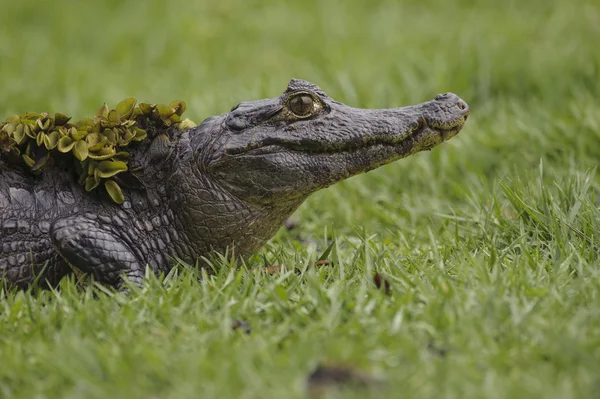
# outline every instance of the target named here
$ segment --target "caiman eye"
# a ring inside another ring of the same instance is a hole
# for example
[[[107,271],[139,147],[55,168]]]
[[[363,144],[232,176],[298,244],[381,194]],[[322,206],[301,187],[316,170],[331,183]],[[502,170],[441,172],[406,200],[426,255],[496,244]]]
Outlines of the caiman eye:
[[[304,117],[309,116],[313,112],[314,108],[314,101],[312,97],[308,94],[299,94],[292,97],[289,101],[289,107],[292,112],[297,116]]]

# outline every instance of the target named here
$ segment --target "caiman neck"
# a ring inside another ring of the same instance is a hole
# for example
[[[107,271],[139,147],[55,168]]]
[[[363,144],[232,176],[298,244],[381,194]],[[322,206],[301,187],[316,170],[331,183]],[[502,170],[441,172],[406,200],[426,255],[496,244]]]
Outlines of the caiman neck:
[[[177,225],[192,247],[200,256],[212,250],[223,254],[227,250],[231,251],[243,258],[248,257],[271,238],[303,201],[299,200],[276,204],[253,204],[240,199],[228,192],[208,177],[198,173],[190,176],[189,168],[182,167],[172,176],[171,187],[179,187],[186,186],[186,190],[173,190],[170,194],[170,206],[175,216]]]

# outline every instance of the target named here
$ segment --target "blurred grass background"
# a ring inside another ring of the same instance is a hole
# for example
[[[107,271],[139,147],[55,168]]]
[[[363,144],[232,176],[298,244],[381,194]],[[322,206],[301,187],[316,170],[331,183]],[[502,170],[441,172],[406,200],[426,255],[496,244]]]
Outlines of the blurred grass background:
[[[454,91],[469,103],[473,113],[461,134],[443,146],[346,181],[312,196],[297,213],[298,230],[281,232],[261,253],[269,263],[307,264],[336,236],[336,267],[309,272],[297,279],[293,273],[248,281],[229,269],[200,285],[183,279],[166,287],[152,284],[140,297],[95,299],[65,290],[61,294],[9,295],[0,305],[0,396],[31,397],[301,397],[305,374],[319,361],[347,362],[384,373],[393,389],[377,396],[488,398],[592,397],[598,388],[600,333],[598,255],[598,177],[591,173],[600,158],[600,4],[586,0],[479,0],[377,1],[353,0],[270,2],[265,0],[161,1],[0,0],[0,112],[5,115],[27,111],[60,111],[79,118],[91,114],[106,100],[110,105],[132,95],[145,102],[187,101],[189,117],[198,122],[242,101],[280,95],[291,77],[312,80],[337,100],[356,107],[395,107],[429,100],[438,92]],[[228,319],[234,316],[249,319],[256,328],[246,341],[228,331]],[[396,293],[391,298],[372,291],[372,270],[388,274]],[[426,344],[432,338],[452,348],[447,359],[433,357]]]

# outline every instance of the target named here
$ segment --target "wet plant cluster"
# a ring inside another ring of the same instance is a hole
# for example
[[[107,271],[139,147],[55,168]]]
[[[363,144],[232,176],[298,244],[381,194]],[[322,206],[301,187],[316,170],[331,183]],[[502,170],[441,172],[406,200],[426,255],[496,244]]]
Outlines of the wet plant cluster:
[[[153,104],[141,103],[136,107],[136,98],[129,98],[122,101],[113,109],[109,109],[106,103],[97,111],[93,118],[86,118],[73,122],[70,117],[57,112],[53,117],[48,113],[36,113],[30,112],[9,117],[0,126],[0,156],[5,157],[12,163],[21,163],[33,174],[39,174],[55,163],[56,157],[64,153],[72,156],[78,176],[78,182],[89,192],[102,185],[115,203],[122,203],[124,198],[121,188],[112,177],[128,170],[130,144],[148,139],[148,131],[141,127],[152,127],[153,132],[163,131],[173,126],[183,131],[196,125],[190,120],[181,118],[186,109],[185,102],[176,100],[168,104]]]

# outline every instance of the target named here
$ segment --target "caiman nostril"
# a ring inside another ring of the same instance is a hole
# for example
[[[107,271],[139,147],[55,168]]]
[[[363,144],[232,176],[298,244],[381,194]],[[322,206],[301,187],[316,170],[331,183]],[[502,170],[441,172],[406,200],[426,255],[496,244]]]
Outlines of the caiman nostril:
[[[468,105],[464,101],[459,99],[457,102],[457,107],[461,110],[463,111],[463,116],[465,117],[465,121],[468,115],[470,115],[470,110]]]

